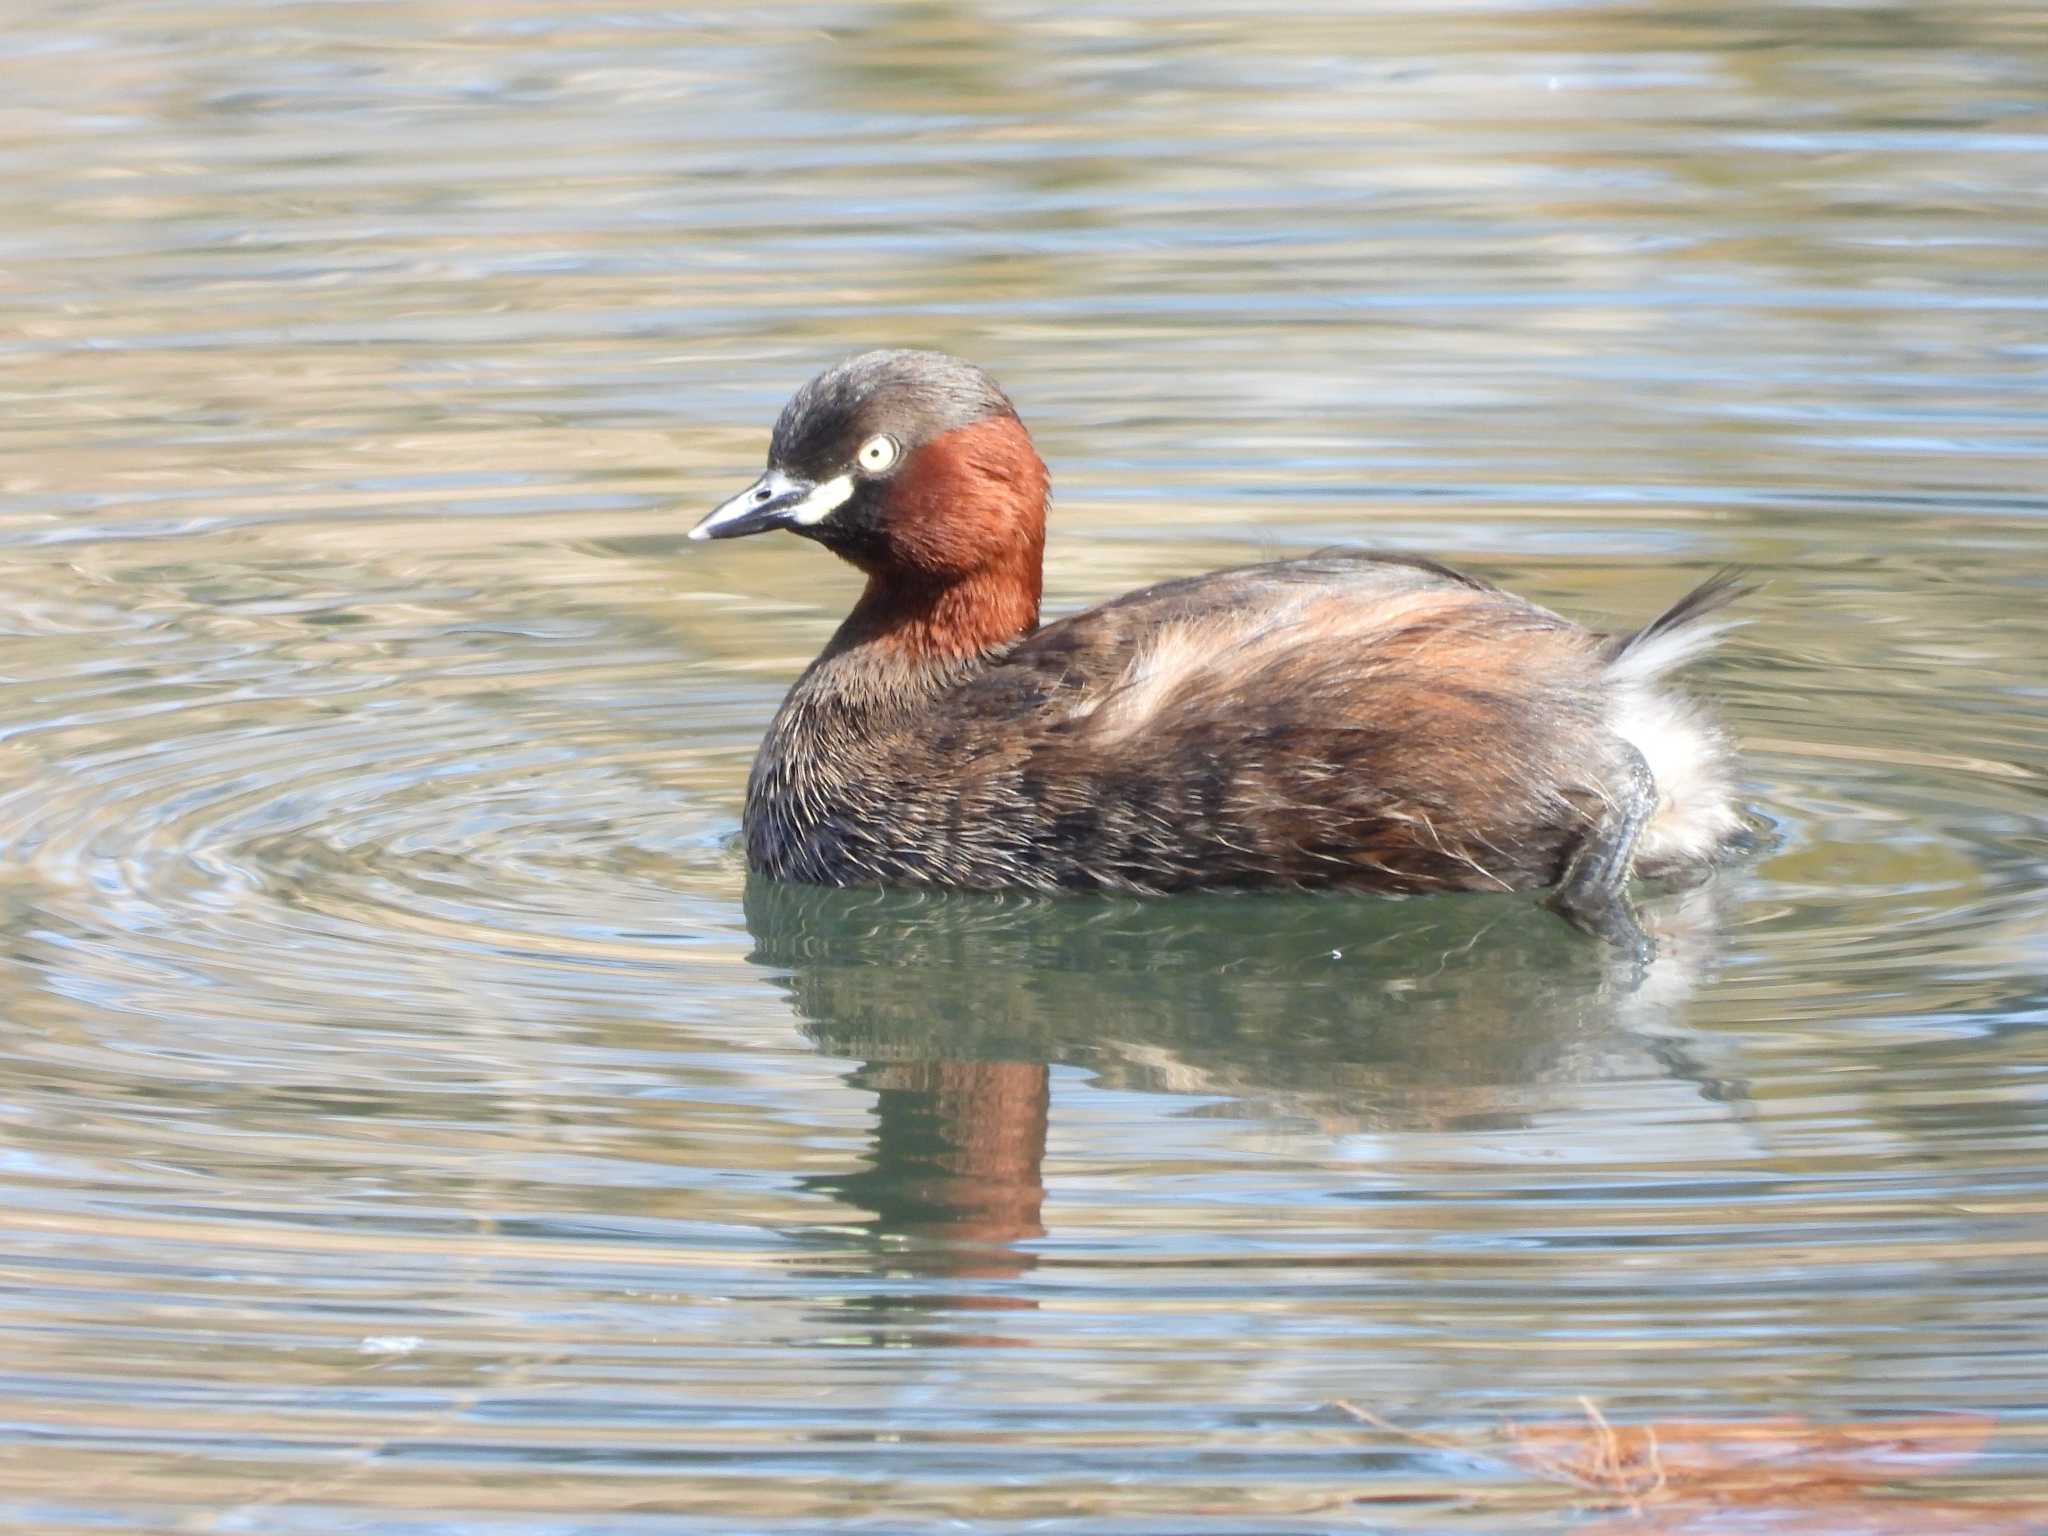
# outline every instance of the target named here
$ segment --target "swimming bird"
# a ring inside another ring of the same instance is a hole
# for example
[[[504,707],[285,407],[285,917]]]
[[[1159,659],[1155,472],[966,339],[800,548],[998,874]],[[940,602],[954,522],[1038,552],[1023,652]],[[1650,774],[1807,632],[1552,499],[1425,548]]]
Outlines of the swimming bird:
[[[1566,918],[1625,947],[1645,944],[1625,893],[1630,876],[1692,876],[1725,857],[1746,836],[1729,741],[1703,708],[1666,682],[1725,626],[1715,615],[1749,589],[1723,572],[1630,634],[1598,634],[1478,578],[1414,555],[1336,549],[1165,581],[1039,625],[1049,475],[1013,403],[982,368],[936,351],[884,350],[853,356],[802,385],[774,423],[765,472],[691,530],[698,541],[786,530],[823,545],[866,575],[865,589],[828,644],[796,681],[768,728],[747,784],[743,834],[749,865],[767,876],[813,884],[1168,893],[1207,888],[1541,891]]]

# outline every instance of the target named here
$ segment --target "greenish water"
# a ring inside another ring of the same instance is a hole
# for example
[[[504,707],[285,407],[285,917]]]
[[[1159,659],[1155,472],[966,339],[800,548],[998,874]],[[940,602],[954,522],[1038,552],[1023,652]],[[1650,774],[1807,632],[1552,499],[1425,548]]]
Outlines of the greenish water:
[[[580,6],[557,0],[14,6],[0,33],[0,1528],[533,1536],[746,1530],[1569,1531],[1599,1517],[1514,1496],[1528,1478],[1348,1421],[1331,1398],[1453,1435],[1599,1408],[1615,1423],[1975,1413],[1995,1424],[1969,1465],[1862,1491],[2005,1506],[2048,1488],[2048,486],[2048,14],[2029,4],[1396,3],[1290,10],[1217,5]],[[985,362],[1010,386],[1056,472],[1051,609],[1231,561],[1349,541],[1442,554],[1586,619],[1638,620],[1731,560],[1769,583],[1695,687],[1723,703],[1777,846],[1704,889],[1648,904],[1663,951],[1645,976],[1511,899],[1051,901],[803,891],[749,883],[732,845],[746,765],[775,700],[851,599],[852,579],[795,539],[686,545],[700,510],[752,477],[781,399],[824,361],[866,344],[942,345]],[[2030,1529],[1897,1505],[1713,1511],[1685,1532]]]

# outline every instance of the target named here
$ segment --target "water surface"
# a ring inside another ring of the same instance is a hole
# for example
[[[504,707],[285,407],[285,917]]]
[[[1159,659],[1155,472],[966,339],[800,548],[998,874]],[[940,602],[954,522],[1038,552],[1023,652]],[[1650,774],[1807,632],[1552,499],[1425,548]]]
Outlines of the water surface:
[[[1600,1410],[1616,1423],[1984,1415],[1994,1430],[1967,1465],[1865,1491],[1950,1502],[1941,1529],[1976,1530],[2048,1482],[2048,922],[2047,288],[2048,24],[2032,5],[1588,4],[648,6],[461,0],[233,5],[17,6],[0,25],[0,917],[6,1005],[0,1068],[0,1524],[11,1530],[537,1535],[744,1530],[1566,1530],[1586,1523],[1567,1501],[1499,1505],[1527,1476],[1360,1426],[1329,1399],[1448,1434]],[[782,690],[851,600],[852,578],[794,539],[685,545],[699,511],[753,476],[780,400],[824,361],[881,342],[952,347],[998,371],[1054,463],[1053,608],[1223,563],[1349,541],[1441,554],[1589,620],[1639,620],[1727,561],[1769,583],[1696,687],[1723,702],[1776,848],[1705,889],[1649,902],[1663,954],[1642,976],[1517,900],[1032,900],[809,892],[749,883],[731,842],[751,749]]]

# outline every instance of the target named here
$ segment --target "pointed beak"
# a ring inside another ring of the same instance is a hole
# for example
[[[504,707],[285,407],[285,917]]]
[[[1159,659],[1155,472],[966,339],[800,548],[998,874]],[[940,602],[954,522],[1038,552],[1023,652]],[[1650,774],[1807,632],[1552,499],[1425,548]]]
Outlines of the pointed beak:
[[[687,536],[693,540],[736,538],[790,525],[815,492],[815,486],[771,466],[750,486],[715,507]]]

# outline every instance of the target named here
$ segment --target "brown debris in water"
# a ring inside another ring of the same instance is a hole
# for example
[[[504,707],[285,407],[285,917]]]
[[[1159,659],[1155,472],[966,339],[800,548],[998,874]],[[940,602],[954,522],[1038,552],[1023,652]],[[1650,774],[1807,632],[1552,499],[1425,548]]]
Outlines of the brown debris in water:
[[[1931,1500],[1885,1492],[1925,1476],[1955,1471],[1973,1461],[1995,1427],[1989,1416],[1953,1414],[1846,1424],[1819,1424],[1789,1416],[1744,1420],[1679,1420],[1630,1425],[1613,1425],[1592,1400],[1580,1398],[1583,1418],[1504,1426],[1493,1433],[1456,1436],[1410,1431],[1351,1401],[1332,1405],[1356,1420],[1413,1444],[1496,1460],[1539,1478],[1573,1507],[1613,1516],[1585,1529],[1592,1536],[1749,1536],[1762,1532],[1796,1532],[1800,1536],[1920,1536],[1933,1530],[1952,1536],[2038,1536],[2048,1529],[2048,1499],[2019,1501]]]

